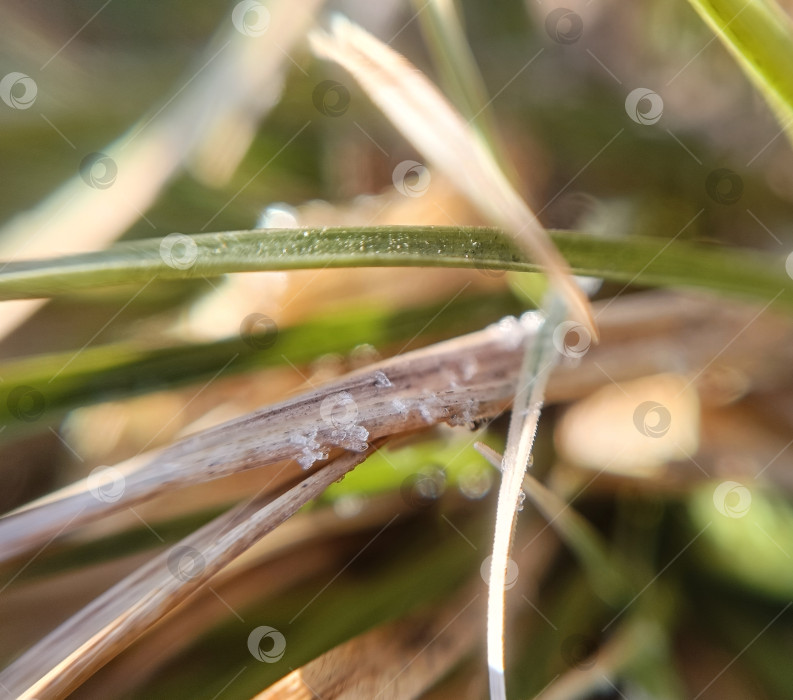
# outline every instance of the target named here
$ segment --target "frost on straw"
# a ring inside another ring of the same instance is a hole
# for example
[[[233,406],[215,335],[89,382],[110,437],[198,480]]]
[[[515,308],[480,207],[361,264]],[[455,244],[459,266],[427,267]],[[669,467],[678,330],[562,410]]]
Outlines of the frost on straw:
[[[520,502],[522,480],[530,458],[548,376],[558,357],[552,341],[554,327],[565,320],[567,312],[582,322],[596,341],[597,332],[587,298],[571,276],[567,264],[530,208],[512,186],[489,150],[477,134],[425,76],[400,55],[374,37],[341,16],[334,16],[330,35],[314,31],[310,38],[315,54],[336,62],[348,70],[401,133],[466,196],[489,222],[505,230],[528,256],[544,267],[552,284],[546,316],[536,342],[527,347],[513,406],[498,501],[488,603],[488,660],[492,698],[505,698],[503,634],[504,626],[504,588],[514,522]],[[429,396],[418,407],[429,423],[433,407]],[[518,338],[519,334],[505,327],[506,334]]]

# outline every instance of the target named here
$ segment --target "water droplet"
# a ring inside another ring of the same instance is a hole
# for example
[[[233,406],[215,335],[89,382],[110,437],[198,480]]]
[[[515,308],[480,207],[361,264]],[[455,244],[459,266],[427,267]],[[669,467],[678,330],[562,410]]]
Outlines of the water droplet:
[[[279,202],[268,206],[261,214],[256,224],[257,228],[271,229],[272,228],[297,228],[297,217],[298,213],[296,209],[288,204]]]

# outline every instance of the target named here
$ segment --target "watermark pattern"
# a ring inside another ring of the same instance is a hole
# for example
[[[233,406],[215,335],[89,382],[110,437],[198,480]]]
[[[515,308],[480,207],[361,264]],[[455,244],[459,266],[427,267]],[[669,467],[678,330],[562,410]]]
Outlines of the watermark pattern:
[[[404,501],[410,508],[419,509],[427,508],[437,501],[444,493],[446,486],[446,475],[442,469],[432,469],[412,474],[403,481],[400,488],[401,495]]]
[[[334,444],[356,452],[364,452],[368,447],[367,441],[369,434],[365,428],[357,423],[358,413],[358,407],[350,392],[342,391],[324,398],[320,406],[320,414],[325,423],[333,429],[330,438]]]
[[[284,635],[274,627],[268,626],[260,626],[252,630],[248,637],[247,644],[249,651],[254,658],[262,662],[269,663],[276,663],[283,657],[286,649],[286,641]],[[271,642],[271,647],[267,650],[262,648],[262,643],[265,639]]]
[[[169,553],[167,559],[167,565],[169,570],[174,577],[183,582],[187,582],[197,577],[202,574],[206,567],[206,560],[200,551],[194,547],[186,545],[182,545],[173,548]]]
[[[318,112],[326,116],[333,117],[339,117],[345,114],[349,107],[351,100],[350,93],[346,86],[338,81],[330,80],[326,80],[319,83],[314,89],[312,93],[312,101],[314,106]]]
[[[657,438],[663,437],[669,430],[671,426],[671,413],[665,406],[655,401],[645,401],[638,405],[634,411],[633,418],[634,425],[640,433],[648,437]]]
[[[582,670],[586,670],[592,667],[595,662],[594,653],[597,648],[597,644],[594,638],[581,634],[574,634],[564,640],[561,647],[561,655],[568,667]]]
[[[560,44],[564,44],[569,45],[577,42],[583,34],[584,26],[583,18],[575,12],[567,8],[560,7],[550,12],[547,16],[545,22],[545,28],[548,35],[552,40]]]
[[[744,187],[742,178],[738,174],[731,170],[726,168],[721,168],[711,172],[707,177],[705,185],[706,191],[709,197],[714,201],[720,204],[729,205],[737,203],[740,199],[742,195]]]
[[[159,251],[161,258],[165,264],[174,269],[184,270],[188,269],[194,265],[198,256],[198,246],[192,238],[184,234],[178,233],[172,233],[161,240]]]
[[[553,338],[553,342],[554,346],[559,353],[564,356],[573,359],[577,359],[582,357],[587,353],[591,346],[592,342],[591,334],[585,326],[579,323],[571,321],[566,321],[561,323],[554,329]]]
[[[487,263],[481,259],[476,250],[472,250],[471,254],[474,260],[474,268],[487,277],[496,278],[501,278],[506,274],[506,270],[488,267]],[[474,241],[472,245],[476,248],[479,244],[478,241]]]
[[[31,107],[34,103],[36,99],[38,91],[37,84],[33,78],[21,72],[12,72],[5,75],[0,82],[0,99],[8,106],[14,109],[21,110],[25,110]]]
[[[713,495],[713,501],[714,505],[720,514],[726,517],[737,519],[742,518],[747,515],[751,505],[752,499],[751,493],[749,489],[738,482],[732,481],[724,481],[715,488]]]
[[[268,349],[276,343],[279,331],[277,325],[273,319],[266,315],[261,313],[252,313],[245,317],[241,323],[240,328],[240,335],[243,341],[246,345],[255,350],[263,350]]]
[[[89,491],[98,501],[105,503],[114,503],[120,500],[124,493],[126,485],[126,480],[121,471],[114,467],[108,467],[100,466],[93,470],[88,476],[86,480]]]
[[[263,3],[256,0],[243,0],[236,4],[232,11],[232,23],[236,30],[242,34],[249,37],[258,37],[263,35],[268,30],[270,23],[270,13]]]
[[[656,123],[660,120],[663,113],[663,100],[660,95],[649,89],[645,88],[636,88],[628,94],[625,103],[625,110],[629,117],[635,122],[642,125],[652,125]]]
[[[29,423],[37,421],[44,413],[46,409],[46,401],[44,396],[41,392],[30,386],[22,385],[14,388],[10,391],[5,402],[11,415],[18,420]]]
[[[406,160],[399,163],[394,169],[392,175],[392,181],[396,189],[404,196],[414,198],[423,196],[430,187],[431,177],[429,169],[419,162],[411,160]]]
[[[118,169],[114,160],[109,156],[100,152],[93,152],[84,157],[81,162],[79,168],[79,173],[84,182],[92,188],[102,190],[107,189],[113,185],[116,180]]]
[[[519,568],[516,562],[510,558],[507,563],[507,568],[505,580],[505,590],[510,590],[516,585],[519,575]],[[480,567],[480,574],[484,582],[489,585],[492,556],[488,556],[483,561]]]

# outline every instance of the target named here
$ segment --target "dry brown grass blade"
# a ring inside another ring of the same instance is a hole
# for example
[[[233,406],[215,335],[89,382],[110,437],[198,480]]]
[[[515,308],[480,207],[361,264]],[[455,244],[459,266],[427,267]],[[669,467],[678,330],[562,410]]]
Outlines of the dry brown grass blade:
[[[0,518],[0,561],[34,549],[85,523],[172,489],[250,469],[313,455],[340,442],[352,424],[336,426],[322,414],[343,409],[342,419],[354,413],[355,424],[368,432],[368,440],[423,429],[437,422],[464,423],[498,414],[511,401],[523,350],[524,331],[515,319],[483,330],[390,359],[368,369],[350,374],[326,386],[185,439],[153,455],[143,455],[110,470],[104,483],[94,476]],[[558,337],[564,354],[583,355],[579,363],[558,367],[548,385],[548,401],[565,401],[585,395],[604,384],[667,371],[689,371],[696,376],[717,357],[720,367],[732,366],[760,389],[777,388],[792,359],[793,335],[790,324],[775,316],[759,314],[756,307],[724,306],[710,300],[665,293],[647,293],[600,305],[599,311],[604,343],[596,347],[566,349],[564,333]],[[285,463],[279,472],[267,475],[274,485],[290,474]]]
[[[422,429],[442,421],[462,426],[499,412],[509,402],[513,388],[503,369],[515,365],[526,334],[519,322],[514,319],[476,333],[403,355],[366,370],[354,373],[322,388],[189,437],[153,455],[143,455],[100,472],[84,480],[0,518],[0,559],[8,558],[43,543],[77,525],[148,498],[164,490],[225,476],[243,470],[296,459],[306,468],[327,458],[331,449],[361,449],[366,440]]]
[[[435,611],[382,626],[342,644],[289,674],[266,690],[256,696],[256,700],[309,700],[320,697],[324,700],[387,700],[416,698],[442,678],[475,648],[480,637],[478,630],[482,612],[481,595],[468,587],[464,593]]]
[[[274,500],[261,495],[219,517],[151,561],[109,590],[30,649],[0,674],[0,685],[16,698],[40,699],[61,697],[72,690],[125,648],[169,611],[185,600],[224,567],[298,510],[302,506],[365,459],[378,445],[374,444],[361,453],[347,452],[311,474]]]
[[[316,32],[309,37],[316,55],[336,62],[348,70],[401,133],[464,193],[489,222],[509,233],[530,258],[543,265],[552,282],[567,302],[570,313],[586,326],[593,338],[597,339],[598,332],[588,299],[572,278],[566,262],[531,209],[513,187],[480,137],[424,75],[401,55],[340,15],[333,19],[330,35]]]
[[[346,552],[346,541],[350,536],[372,528],[376,531],[386,525],[394,516],[408,511],[409,507],[401,496],[392,494],[384,497],[367,500],[358,514],[340,518],[332,506],[298,512],[218,573],[207,586],[190,599],[189,605],[180,606],[165,616],[151,629],[122,654],[94,675],[89,683],[81,687],[80,694],[87,698],[105,698],[109,689],[136,688],[187,650],[194,642],[228,617],[229,610],[242,611],[270,597],[289,590],[311,578],[338,568],[340,552]],[[29,607],[17,616],[22,620],[33,620],[37,612]],[[220,598],[226,605],[217,605]],[[56,588],[59,584],[57,580],[52,582]]]

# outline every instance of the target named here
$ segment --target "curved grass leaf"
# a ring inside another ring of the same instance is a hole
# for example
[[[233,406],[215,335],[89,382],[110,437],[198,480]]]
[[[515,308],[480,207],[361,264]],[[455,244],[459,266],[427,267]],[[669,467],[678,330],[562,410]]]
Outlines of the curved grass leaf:
[[[188,237],[144,240],[112,247],[105,251],[45,260],[6,263],[0,272],[0,300],[56,296],[77,290],[143,283],[156,279],[190,279],[222,275],[230,272],[356,267],[445,267],[537,271],[541,268],[525,257],[506,235],[495,229],[480,227],[389,226],[364,228],[274,229],[202,234]],[[552,239],[576,274],[601,277],[619,282],[650,286],[702,288],[793,309],[793,281],[785,272],[785,258],[743,249],[720,248],[658,238],[636,237],[619,238],[597,237],[573,231],[551,231]]]
[[[735,57],[744,71],[767,100],[791,139],[790,125],[793,120],[793,74],[789,68],[793,63],[793,26],[787,16],[773,0],[689,0],[690,3]]]

